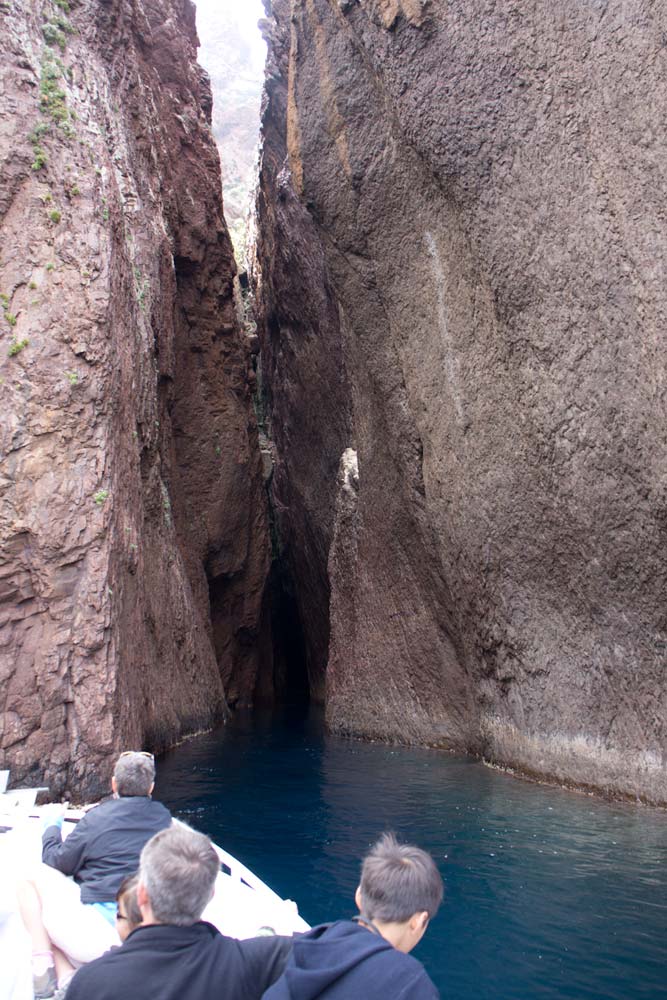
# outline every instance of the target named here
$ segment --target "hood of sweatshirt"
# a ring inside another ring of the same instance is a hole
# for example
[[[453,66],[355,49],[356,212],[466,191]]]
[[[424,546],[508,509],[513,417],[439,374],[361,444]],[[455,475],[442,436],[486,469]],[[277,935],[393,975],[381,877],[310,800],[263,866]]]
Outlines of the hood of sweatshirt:
[[[295,938],[291,956],[281,979],[264,994],[266,1000],[312,1000],[337,982],[367,961],[371,957],[387,951],[387,960],[392,964],[408,958],[397,951],[384,938],[351,921],[341,921],[336,923],[318,926],[301,936]]]

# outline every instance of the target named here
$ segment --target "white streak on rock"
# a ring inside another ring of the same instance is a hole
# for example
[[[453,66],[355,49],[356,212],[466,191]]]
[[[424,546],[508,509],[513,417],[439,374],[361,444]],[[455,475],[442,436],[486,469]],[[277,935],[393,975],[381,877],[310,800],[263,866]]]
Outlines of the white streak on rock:
[[[432,232],[426,231],[424,240],[431,265],[437,299],[438,324],[445,355],[444,361],[446,374],[459,423],[463,425],[465,422],[461,394],[459,363],[454,351],[448,319],[446,302],[447,282],[438,246]]]

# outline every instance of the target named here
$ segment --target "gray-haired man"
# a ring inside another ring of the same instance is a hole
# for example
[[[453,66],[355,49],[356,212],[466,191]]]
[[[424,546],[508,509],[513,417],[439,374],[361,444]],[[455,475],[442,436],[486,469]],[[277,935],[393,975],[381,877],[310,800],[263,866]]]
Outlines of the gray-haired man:
[[[220,996],[228,1000],[257,1000],[281,973],[292,943],[289,937],[264,937],[241,941],[223,936],[211,925],[199,919],[212,896],[220,866],[218,857],[208,838],[180,823],[154,836],[145,847],[141,856],[137,897],[143,920],[121,946],[78,970],[67,991],[67,1000],[205,1000]]]
[[[123,879],[137,870],[142,848],[153,835],[171,824],[170,812],[163,805],[151,799],[155,776],[154,756],[144,751],[127,751],[116,762],[111,783],[113,797],[88,811],[64,841],[61,834],[62,813],[45,829],[42,839],[42,866],[31,879],[20,886],[18,892],[20,910],[33,945],[33,985],[36,999],[52,997],[57,984],[64,982],[77,965],[94,959],[118,942],[115,926],[116,894]],[[78,888],[69,881],[63,875],[72,876]]]
[[[155,777],[154,757],[146,752],[127,751],[116,762],[111,782],[113,798],[90,810],[63,842],[60,824],[48,827],[43,834],[42,862],[74,878],[81,885],[81,902],[93,904],[102,903],[109,912],[109,923],[114,923],[116,893],[123,878],[137,870],[140,852],[146,843],[153,835],[171,824],[171,816],[165,806],[151,798]]]
[[[421,964],[409,954],[422,938],[431,917],[435,915],[443,896],[442,879],[430,855],[413,845],[400,845],[391,834],[384,834],[363,861],[360,884],[354,897],[360,913],[355,921],[340,921],[315,928],[296,939],[284,973],[265,995],[265,1000],[347,1000],[358,997],[364,1000],[386,1000],[393,997],[402,1000],[438,1000],[438,991]]]

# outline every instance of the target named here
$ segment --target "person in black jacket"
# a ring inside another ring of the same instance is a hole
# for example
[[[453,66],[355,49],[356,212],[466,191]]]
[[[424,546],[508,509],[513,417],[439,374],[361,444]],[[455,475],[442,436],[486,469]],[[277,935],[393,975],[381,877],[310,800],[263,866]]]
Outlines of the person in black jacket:
[[[142,916],[142,925],[131,932],[121,947],[114,949],[78,970],[67,989],[67,1000],[208,1000],[217,997],[226,1000],[257,1000],[282,972],[292,944],[292,938],[275,936],[254,938],[242,941],[223,936],[210,924],[199,919],[213,895],[220,864],[218,857],[208,838],[180,823],[159,833],[148,842],[141,854],[137,898]]]
[[[264,1000],[349,1000],[356,997],[371,1000],[438,1000],[439,993],[420,962],[409,954],[421,939],[431,918],[435,915],[443,896],[442,879],[430,855],[417,847],[399,844],[391,834],[385,834],[364,859],[360,883],[354,899],[360,912],[355,921],[341,921],[317,927],[297,938],[283,974],[264,995]]]
[[[24,922],[32,938],[34,993],[39,1000],[53,996],[57,981],[62,982],[79,964],[92,960],[118,942],[115,924],[117,891],[124,878],[137,871],[141,849],[153,835],[171,824],[171,814],[162,804],[151,799],[155,775],[153,756],[147,752],[129,751],[122,754],[116,763],[111,783],[113,797],[88,811],[66,838],[62,837],[62,813],[47,825],[42,838],[42,867],[35,877],[19,888],[19,903]],[[62,877],[71,876],[75,883]]]

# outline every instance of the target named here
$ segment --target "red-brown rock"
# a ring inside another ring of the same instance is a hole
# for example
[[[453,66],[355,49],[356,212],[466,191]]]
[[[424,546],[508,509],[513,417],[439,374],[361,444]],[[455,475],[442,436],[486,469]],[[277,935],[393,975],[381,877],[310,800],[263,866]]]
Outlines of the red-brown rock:
[[[233,285],[235,267],[222,212],[218,158],[210,131],[210,91],[196,60],[194,9],[189,0],[84,0],[70,4],[18,2],[1,5],[0,118],[0,625],[0,766],[10,766],[15,781],[47,781],[55,793],[92,794],[106,786],[112,754],[125,747],[162,747],[225,716],[226,700],[249,702],[256,680],[268,546],[257,432],[247,385],[248,358],[237,324]]]

